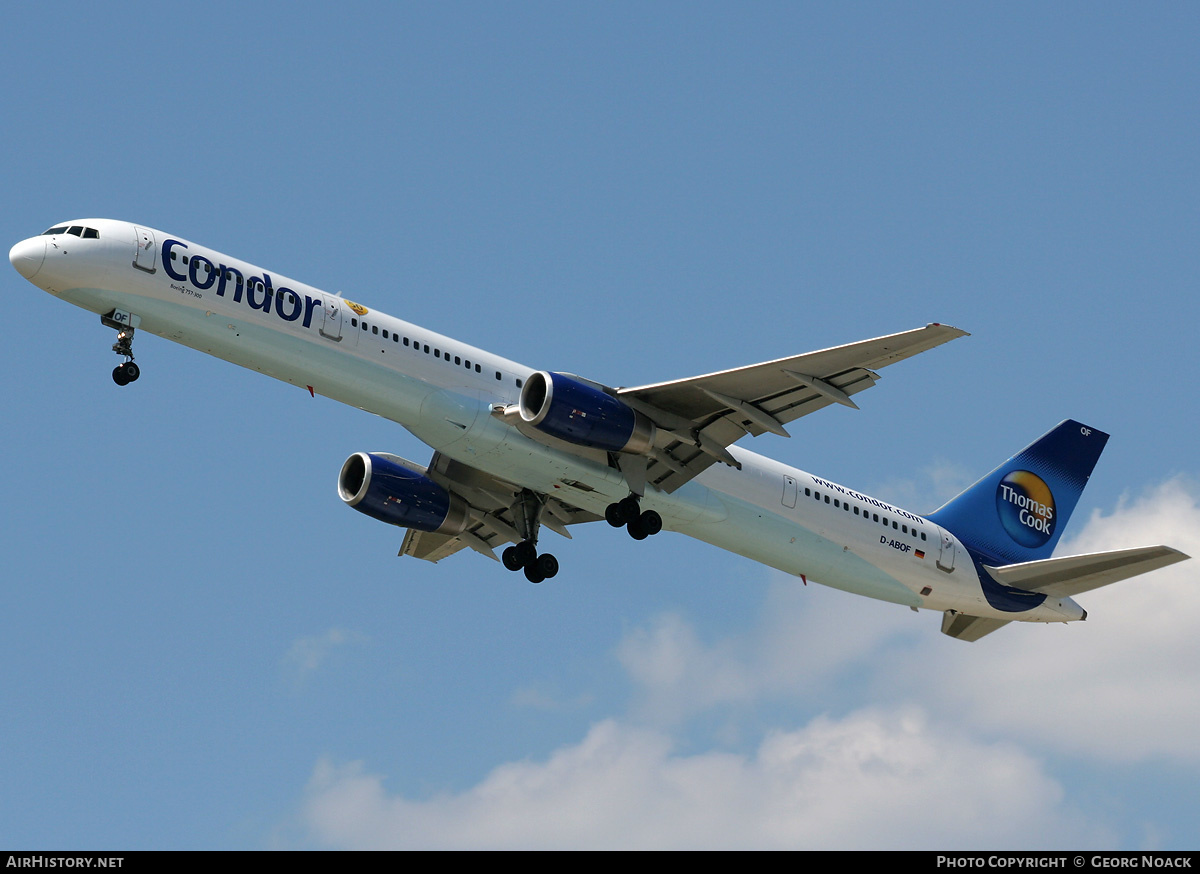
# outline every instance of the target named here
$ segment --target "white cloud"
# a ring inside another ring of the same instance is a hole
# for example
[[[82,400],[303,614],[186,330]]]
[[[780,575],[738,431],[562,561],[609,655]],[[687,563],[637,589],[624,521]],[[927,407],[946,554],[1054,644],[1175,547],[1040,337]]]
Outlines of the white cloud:
[[[1002,732],[1066,753],[1123,762],[1162,758],[1200,765],[1200,749],[1193,728],[1200,720],[1200,697],[1195,693],[1200,663],[1200,564],[1194,559],[1078,597],[1089,613],[1088,621],[1065,626],[1011,625],[956,653],[939,641],[923,645],[921,659],[941,666],[929,700],[951,711],[961,712],[982,729]],[[1174,479],[1134,500],[1123,500],[1112,514],[1093,513],[1079,534],[1057,549],[1060,555],[1163,543],[1200,556],[1200,508],[1196,494],[1185,480]],[[884,681],[901,685],[909,696],[918,694],[911,679],[891,670]]]
[[[334,627],[321,634],[297,639],[291,646],[283,659],[283,664],[294,676],[297,681],[302,680],[325,664],[336,649],[349,644],[362,643],[368,640],[367,636],[360,632]]]
[[[918,702],[958,723],[967,723],[994,736],[1002,733],[1054,751],[1119,763],[1164,758],[1200,765],[1200,750],[1191,727],[1200,722],[1200,697],[1194,693],[1200,656],[1200,562],[1193,560],[1079,596],[1091,617],[1085,622],[1063,625],[1013,623],[974,644],[953,640],[939,634],[939,617],[926,611],[918,614],[774,574],[760,625],[706,645],[678,616],[663,616],[650,629],[635,631],[619,647],[620,658],[641,692],[639,716],[667,722],[721,705],[749,704],[767,698],[818,698],[828,706],[852,706],[840,688],[848,676],[857,679],[856,695],[866,686],[873,701]],[[1111,514],[1094,512],[1077,535],[1057,549],[1060,555],[1163,543],[1200,556],[1200,501],[1186,480],[1174,479],[1133,500],[1125,498]]]
[[[321,761],[310,782],[302,814],[305,827],[318,845],[345,848],[808,848],[1035,847],[1104,845],[1112,840],[1062,803],[1063,789],[1030,756],[1010,744],[980,744],[930,724],[918,709],[858,712],[842,720],[819,718],[799,730],[769,733],[750,758],[714,750],[687,756],[673,754],[668,735],[609,719],[593,726],[581,743],[560,748],[545,761],[502,764],[474,788],[421,801],[387,793],[379,776],[365,773],[361,763],[340,767]]]
[[[626,635],[616,651],[637,692],[632,715],[598,721],[581,741],[564,746],[544,760],[503,763],[473,788],[422,800],[388,792],[381,777],[358,765],[318,764],[303,804],[303,826],[316,844],[335,847],[708,847],[803,848],[1056,847],[1115,846],[1117,837],[1081,816],[1076,799],[1050,774],[1041,757],[1105,764],[1153,759],[1193,767],[1200,761],[1193,730],[1200,713],[1194,689],[1200,648],[1193,630],[1200,621],[1196,564],[1187,562],[1080,597],[1093,618],[1070,626],[1013,624],[972,645],[940,635],[937,615],[909,611],[774,575],[759,624],[708,643],[678,615],[668,614]],[[1161,542],[1200,555],[1200,502],[1188,482],[1176,479],[1120,505],[1110,514],[1094,513],[1061,554]],[[796,727],[760,728],[758,748],[745,755],[714,749],[681,755],[673,749],[674,730],[686,718],[727,706],[751,715],[767,701],[819,706],[826,714]],[[865,698],[875,703],[867,710],[853,710]]]

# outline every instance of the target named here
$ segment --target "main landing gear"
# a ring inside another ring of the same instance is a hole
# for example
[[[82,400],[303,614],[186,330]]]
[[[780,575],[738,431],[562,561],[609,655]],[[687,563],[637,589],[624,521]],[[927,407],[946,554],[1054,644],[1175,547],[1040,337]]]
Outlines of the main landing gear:
[[[533,583],[540,583],[555,576],[559,569],[558,560],[550,553],[537,554],[537,541],[545,498],[525,488],[520,492],[511,510],[519,532],[524,539],[512,546],[507,547],[502,553],[501,559],[504,566],[511,571],[523,570],[526,579]]]
[[[531,583],[539,583],[556,575],[559,569],[559,563],[555,556],[549,553],[538,554],[535,542],[527,539],[506,548],[502,553],[502,562],[509,571],[523,570],[526,577]]]
[[[622,500],[609,504],[605,511],[605,519],[614,528],[626,527],[631,537],[640,541],[661,531],[663,523],[660,515],[654,510],[641,511],[639,498],[632,494]]]

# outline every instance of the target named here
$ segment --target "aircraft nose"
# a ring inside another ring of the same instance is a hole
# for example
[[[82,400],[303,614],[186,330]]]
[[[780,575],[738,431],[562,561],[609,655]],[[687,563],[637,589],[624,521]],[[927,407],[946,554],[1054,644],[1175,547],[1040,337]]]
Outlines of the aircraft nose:
[[[12,247],[9,255],[10,261],[15,269],[25,278],[31,280],[41,268],[45,259],[46,243],[43,237],[39,236],[21,241]]]

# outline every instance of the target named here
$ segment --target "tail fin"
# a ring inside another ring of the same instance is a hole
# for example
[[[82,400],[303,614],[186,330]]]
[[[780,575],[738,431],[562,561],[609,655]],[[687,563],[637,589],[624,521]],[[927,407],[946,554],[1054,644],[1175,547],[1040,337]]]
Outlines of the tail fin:
[[[986,563],[998,566],[1047,558],[1051,555],[1110,435],[1072,420],[1066,420],[929,516],[930,520],[953,533]]]

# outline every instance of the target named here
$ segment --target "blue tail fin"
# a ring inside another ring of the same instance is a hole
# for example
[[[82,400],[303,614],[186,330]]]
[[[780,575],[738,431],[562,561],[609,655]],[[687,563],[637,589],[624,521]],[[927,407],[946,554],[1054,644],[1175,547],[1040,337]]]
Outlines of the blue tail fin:
[[[929,516],[930,520],[950,531],[985,563],[999,566],[1050,557],[1109,437],[1106,433],[1072,420],[1066,420]]]

